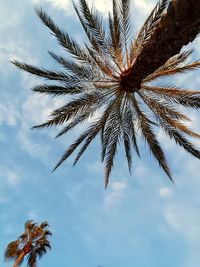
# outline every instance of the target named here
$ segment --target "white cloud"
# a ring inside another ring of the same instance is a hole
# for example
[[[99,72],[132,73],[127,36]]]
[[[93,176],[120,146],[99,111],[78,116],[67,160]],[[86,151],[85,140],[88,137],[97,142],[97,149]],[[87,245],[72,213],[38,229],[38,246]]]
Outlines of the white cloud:
[[[34,156],[38,156],[39,154],[44,156],[48,154],[48,147],[44,147],[34,141],[31,135],[33,132],[31,129],[31,127],[37,124],[39,124],[45,121],[49,118],[50,113],[55,109],[64,104],[64,101],[60,98],[55,98],[51,99],[50,97],[42,95],[32,94],[31,95],[30,94],[24,103],[23,102],[22,108],[20,120],[21,120],[20,128],[18,133],[18,137],[22,145],[23,149],[24,149],[29,153]],[[45,133],[51,136],[52,132],[48,131]]]
[[[176,230],[185,237],[188,242],[192,242],[199,241],[200,239],[200,227],[199,229],[200,221],[200,217],[199,208],[194,205],[191,205],[191,203],[187,204],[185,200],[183,204],[179,203],[173,204],[168,205],[165,211],[165,218],[168,224],[175,230]]]
[[[18,184],[19,180],[18,176],[16,175],[17,174],[11,171],[9,171],[7,175],[7,179],[9,184],[13,186],[17,184]]]
[[[142,0],[138,0],[140,1],[134,1],[134,6],[135,6],[140,9],[144,11],[146,13],[150,12],[153,8],[155,5],[156,1]]]
[[[9,169],[3,168],[1,168],[0,170],[1,174],[0,172],[0,177],[2,177],[4,182],[9,186],[13,187],[17,186],[20,182],[21,179],[18,174],[14,171]],[[2,198],[2,202],[3,201],[6,199]]]
[[[24,13],[26,12],[26,8],[23,7],[23,1],[14,1],[13,5],[1,5],[0,14],[1,18],[0,31],[2,38],[3,36],[3,41],[0,42],[0,72],[9,77],[14,68],[10,62],[11,60],[16,59],[26,61],[30,58],[30,54],[33,59],[36,57],[30,49],[31,46],[29,38],[23,39],[25,38],[24,33],[25,28],[24,27]],[[16,11],[15,10],[20,10],[20,17]],[[27,37],[28,35],[30,33],[27,33]],[[19,33],[20,30],[20,35]]]
[[[67,10],[67,11],[69,10],[69,6],[71,2],[70,0],[45,0],[46,2],[50,4],[54,7],[60,9]],[[42,2],[39,0],[32,0],[34,4],[39,4]]]
[[[31,220],[38,220],[39,216],[39,210],[31,210],[27,212],[27,216],[28,218],[26,219]]]
[[[162,198],[168,198],[171,194],[171,189],[167,187],[162,187],[161,189],[160,187],[159,194]]]
[[[6,105],[0,104],[0,125],[3,124],[5,124],[9,126],[15,126],[17,122],[19,114],[18,113],[15,109],[13,105],[11,104]]]
[[[92,172],[93,173],[98,173],[96,174],[101,173],[102,173],[103,168],[103,164],[99,161],[95,161],[97,162],[92,162],[91,164],[87,164],[87,166],[88,170]]]
[[[45,1],[49,2],[53,5],[58,8],[61,8],[65,10],[68,10],[70,1],[68,0],[47,0]]]
[[[110,12],[112,9],[112,1],[104,0],[90,0],[88,1],[87,1],[90,6],[94,6],[95,8],[96,9],[104,15],[107,16],[109,10]]]
[[[60,106],[62,106],[65,102],[63,99],[59,98],[52,98],[48,97],[48,96],[31,93],[26,100],[22,106],[22,117],[23,115],[22,122],[23,122],[29,126],[43,122],[48,119],[52,111]]]
[[[125,197],[126,184],[125,182],[114,182],[109,185],[109,189],[107,191],[105,195],[104,202],[104,207],[107,211],[111,211],[114,207],[119,206]]]

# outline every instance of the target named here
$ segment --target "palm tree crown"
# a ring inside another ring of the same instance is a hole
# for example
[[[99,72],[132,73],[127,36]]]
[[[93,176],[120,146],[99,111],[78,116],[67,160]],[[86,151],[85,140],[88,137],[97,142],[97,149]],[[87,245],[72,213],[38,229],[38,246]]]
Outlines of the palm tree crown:
[[[41,258],[47,251],[47,249],[51,249],[50,243],[48,239],[48,237],[52,235],[50,231],[47,229],[49,226],[47,222],[43,222],[39,225],[35,223],[31,220],[30,220],[25,223],[25,227],[24,232],[18,239],[9,243],[4,254],[5,260],[14,260],[15,262],[14,266],[18,267],[18,265],[22,264],[23,261],[25,256],[27,256],[27,265],[31,267],[36,267],[36,264],[37,258]]]
[[[129,74],[134,63],[144,46],[148,45],[148,41],[156,30],[169,2],[165,0],[160,1],[153,10],[136,37],[132,39],[130,0],[113,0],[113,12],[108,14],[108,24],[106,28],[102,19],[94,8],[90,9],[85,0],[79,0],[79,4],[73,6],[89,41],[83,46],[78,43],[56,25],[48,15],[41,9],[36,11],[40,19],[51,31],[63,48],[71,55],[71,59],[50,52],[51,56],[63,67],[62,71],[53,71],[14,61],[13,63],[24,71],[58,83],[50,85],[45,83],[32,89],[40,93],[55,95],[71,95],[75,98],[68,101],[65,105],[54,111],[48,121],[33,128],[41,128],[58,125],[64,125],[63,129],[58,133],[57,137],[61,136],[80,124],[87,121],[97,111],[101,114],[98,119],[92,122],[84,132],[71,144],[53,170],[58,167],[82,144],[73,164],[76,164],[91,142],[100,134],[102,150],[101,151],[102,161],[105,161],[105,186],[107,186],[119,142],[123,142],[129,169],[131,171],[132,155],[132,148],[139,156],[139,149],[137,144],[136,135],[139,130],[147,143],[152,153],[168,177],[172,180],[172,176],[164,154],[154,132],[154,127],[161,126],[170,138],[175,140],[177,144],[196,157],[200,159],[200,153],[191,142],[186,139],[186,135],[199,138],[200,135],[190,130],[183,122],[191,120],[187,116],[178,110],[178,106],[182,106],[196,108],[200,108],[200,95],[198,91],[187,90],[173,85],[156,83],[159,78],[186,72],[200,67],[200,61],[186,63],[186,59],[191,55],[192,51],[186,51],[174,56],[152,73],[140,81],[136,77],[141,77],[141,73],[135,73],[131,80]]]

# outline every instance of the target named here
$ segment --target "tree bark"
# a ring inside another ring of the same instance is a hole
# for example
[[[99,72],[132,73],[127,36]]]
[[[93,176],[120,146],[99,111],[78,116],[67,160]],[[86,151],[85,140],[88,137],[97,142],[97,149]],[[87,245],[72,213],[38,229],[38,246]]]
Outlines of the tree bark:
[[[200,0],[172,0],[169,5],[166,12],[163,16],[160,23],[153,34],[149,41],[145,44],[140,53],[137,57],[129,73],[127,78],[131,84],[133,88],[139,89],[141,82],[145,77],[153,72],[167,61],[171,57],[179,53],[182,47],[193,41],[200,31]]]
[[[25,253],[26,252],[22,251],[16,260],[13,266],[14,267],[18,267],[22,261],[25,255]]]

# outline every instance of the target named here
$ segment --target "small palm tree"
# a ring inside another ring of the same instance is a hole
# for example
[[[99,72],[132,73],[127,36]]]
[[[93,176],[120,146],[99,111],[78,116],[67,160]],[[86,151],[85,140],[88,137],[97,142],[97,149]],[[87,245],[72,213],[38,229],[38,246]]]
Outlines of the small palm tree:
[[[200,158],[200,153],[191,142],[187,140],[186,135],[199,138],[199,134],[195,133],[185,125],[183,121],[190,121],[189,117],[178,110],[179,105],[196,109],[200,107],[200,91],[188,90],[171,85],[157,82],[161,78],[181,74],[200,67],[200,61],[185,63],[193,51],[185,51],[172,57],[161,66],[141,80],[143,68],[141,68],[130,76],[135,62],[157,29],[168,4],[168,0],[163,0],[158,3],[142,27],[135,39],[131,37],[132,32],[131,23],[130,0],[113,0],[113,13],[109,13],[107,29],[104,26],[104,21],[94,9],[90,9],[85,0],[79,0],[79,6],[74,4],[75,11],[89,40],[84,46],[78,43],[56,25],[50,17],[42,10],[36,10],[41,21],[49,28],[60,44],[72,57],[71,59],[50,52],[51,56],[63,67],[62,71],[43,69],[16,61],[12,62],[19,68],[35,75],[57,83],[51,85],[47,84],[36,86],[33,90],[40,93],[58,96],[75,96],[73,100],[67,98],[67,104],[52,112],[50,120],[33,128],[41,128],[59,125],[64,125],[63,129],[58,133],[57,137],[62,136],[78,125],[85,122],[97,112],[100,114],[98,119],[92,122],[86,130],[71,144],[53,170],[59,167],[82,143],[82,146],[75,159],[74,164],[76,164],[91,142],[100,134],[102,148],[101,151],[102,161],[105,161],[105,186],[107,186],[119,142],[124,144],[125,152],[129,170],[131,170],[132,156],[132,148],[140,156],[136,138],[138,129],[147,143],[153,155],[167,175],[172,181],[172,176],[166,158],[154,132],[154,127],[161,126],[170,138],[175,140],[177,144],[195,157]],[[147,55],[147,60],[151,55]]]
[[[47,249],[51,249],[50,242],[49,244],[48,237],[52,235],[50,231],[46,229],[49,227],[49,226],[47,222],[43,222],[39,225],[35,223],[31,220],[28,220],[25,224],[25,226],[24,233],[16,240],[9,243],[4,254],[5,260],[14,260],[15,262],[13,266],[14,267],[21,265],[25,257],[26,257],[27,261],[27,265],[30,267],[36,267],[36,265],[37,259],[42,257],[47,251]]]

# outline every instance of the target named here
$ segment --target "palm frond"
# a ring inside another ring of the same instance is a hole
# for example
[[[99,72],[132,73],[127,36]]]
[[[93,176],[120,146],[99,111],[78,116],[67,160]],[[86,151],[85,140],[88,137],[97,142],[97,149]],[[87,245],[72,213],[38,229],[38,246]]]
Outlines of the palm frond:
[[[163,127],[165,131],[171,139],[174,139],[177,144],[182,147],[188,152],[194,156],[195,157],[199,159],[200,159],[200,151],[195,148],[184,136],[183,134],[182,134],[173,127],[168,126],[170,125],[163,124]]]
[[[102,25],[97,24],[97,20],[96,20],[88,6],[86,1],[84,0],[79,0],[79,4],[82,15],[83,16],[79,16],[81,23],[85,21],[87,23],[83,24],[85,23],[81,24],[84,25],[84,29],[86,29],[87,27],[86,34],[88,34],[89,40],[91,40],[91,35],[94,41],[95,40],[98,46],[98,49],[100,49],[106,54],[108,53],[107,46],[104,39],[105,37],[105,32],[102,26]],[[77,10],[76,6],[74,6],[76,11],[78,11]],[[79,15],[80,15],[79,11],[78,14]],[[89,31],[89,35],[88,33]]]
[[[47,227],[49,227],[49,223],[47,221],[43,221],[40,225],[41,228],[43,229]]]
[[[200,95],[195,96],[195,95],[193,96],[186,96],[179,98],[174,99],[176,103],[183,105],[183,106],[197,109],[200,108]]]
[[[112,46],[114,51],[114,55],[116,59],[119,64],[120,68],[121,69],[123,65],[123,53],[122,36],[122,32],[120,20],[121,15],[120,12],[120,8],[118,0],[114,0],[112,1],[113,7],[113,20],[110,15],[109,20],[109,26],[110,38],[112,41]]]
[[[142,81],[147,82],[148,82],[156,79],[157,78],[165,77],[166,76],[179,74],[190,71],[190,70],[197,69],[200,67],[200,61],[196,61],[190,64],[185,65],[181,67],[171,68],[169,68],[165,70],[157,71],[152,74],[151,74],[146,78]]]
[[[169,113],[166,113],[165,107],[162,106],[164,105],[161,105],[156,101],[140,93],[140,95],[144,101],[148,106],[154,113],[158,119],[160,121],[164,121],[162,122],[166,123],[171,126],[175,129],[188,135],[196,138],[200,138],[200,134],[198,134],[192,131],[187,127],[176,119],[180,119],[179,118],[173,119],[169,116]],[[174,113],[175,112],[171,113],[174,114]]]
[[[19,238],[21,243],[26,243],[28,239],[28,234],[29,233],[25,232],[21,235],[20,236]]]
[[[150,121],[147,117],[145,113],[140,109],[138,104],[134,98],[133,96],[132,98],[132,102],[135,109],[137,113],[139,125],[141,130],[142,134],[147,142],[147,143],[149,146],[150,150],[154,156],[157,160],[159,164],[165,172],[171,181],[173,181],[172,176],[170,171],[164,154],[154,133],[149,121]]]
[[[53,172],[69,157],[80,144],[84,141],[86,137],[90,134],[91,128],[88,128],[86,131],[81,134],[79,138],[74,141],[65,152],[59,161],[56,165],[53,170]]]
[[[46,230],[43,232],[43,236],[46,238],[48,236],[52,236],[52,232],[48,230]]]
[[[151,104],[150,108],[154,111],[157,116],[158,114],[158,118],[161,125],[170,138],[174,139],[176,143],[180,145],[182,147],[188,152],[194,156],[198,158],[200,158],[200,151],[197,150],[184,136],[184,135],[180,133],[182,132],[194,137],[200,138],[200,135],[195,133],[191,131],[185,126],[178,122],[172,120],[168,118],[162,110],[161,108],[158,112]],[[146,103],[148,103],[147,97],[145,100]]]
[[[37,227],[37,224],[32,221],[34,220],[27,220],[24,226],[25,231],[30,231],[36,227]]]
[[[123,116],[124,127],[124,131],[126,131],[129,136],[130,139],[132,143],[133,148],[136,152],[139,157],[140,157],[139,149],[137,143],[136,136],[135,125],[135,121],[136,119],[130,106],[130,104],[128,100],[126,106]]]
[[[113,129],[115,126],[116,119],[119,118],[119,114],[121,103],[122,97],[118,95],[111,104],[108,108],[106,112],[107,114],[109,111],[109,116],[107,122],[102,130],[101,136],[102,150],[101,154],[102,162],[104,159],[106,154],[106,150],[109,143],[110,138],[112,137],[112,133]]]
[[[58,27],[53,21],[48,15],[46,15],[48,14],[41,9],[36,9],[36,12],[38,16],[45,25],[46,26],[50,29],[53,34],[57,39],[60,45],[63,47],[78,60],[85,62],[90,63],[93,61],[92,59],[85,49],[79,45],[76,41],[71,38],[68,33],[64,32],[58,28]]]
[[[36,87],[32,88],[33,91],[44,94],[50,94],[54,96],[65,95],[71,95],[80,94],[84,92],[84,88],[81,88],[83,87],[76,85],[78,86],[67,85],[67,84],[63,86],[53,85],[47,85],[43,84],[45,85],[34,86]]]
[[[19,68],[27,72],[40,77],[45,78],[49,80],[67,81],[71,80],[72,82],[72,77],[63,72],[60,72],[43,69],[38,68],[32,65],[27,64],[16,61],[12,61],[13,64]],[[74,80],[75,82],[75,79]]]
[[[125,149],[126,157],[128,165],[129,171],[131,174],[132,160],[131,149],[131,145],[130,136],[127,128],[125,127],[123,130],[124,147]]]
[[[40,128],[51,127],[54,125],[58,125],[66,123],[69,119],[74,118],[83,112],[89,112],[87,111],[91,109],[91,107],[97,105],[98,103],[102,103],[102,102],[105,98],[105,96],[101,94],[85,94],[82,96],[72,101],[60,108],[56,110],[52,113],[52,118],[50,119],[46,122],[39,125],[34,126],[33,128]]]
[[[157,98],[153,95],[150,93],[149,95],[149,91],[143,90],[141,90],[139,94],[143,99],[143,100],[147,100],[151,110],[151,108],[153,108],[157,109],[162,110],[163,114],[164,113],[171,118],[179,120],[190,121],[189,117],[184,114],[176,109],[171,103],[169,103],[162,99]]]
[[[117,62],[109,47],[109,46],[106,41],[105,35],[105,31],[103,27],[103,24],[99,17],[97,13],[93,14],[93,13],[89,8],[86,1],[84,0],[79,0],[80,9],[82,14],[82,17],[81,15],[77,8],[75,4],[74,5],[75,10],[84,29],[89,39],[96,53],[97,51],[101,57],[103,56],[105,61],[106,59],[107,58],[111,58],[117,67],[119,67]]]
[[[32,252],[28,255],[27,260],[27,265],[30,267],[36,267],[37,256],[35,252]]]
[[[88,118],[90,117],[93,112],[93,110],[91,111],[85,112],[85,113],[80,115],[77,117],[72,121],[57,134],[56,137],[57,138],[68,132],[79,124],[83,122]]]
[[[117,150],[117,144],[119,140],[120,134],[120,126],[119,122],[118,122],[113,129],[112,134],[110,138],[109,142],[107,146],[106,152],[105,167],[105,177],[104,179],[105,183],[105,187],[106,189],[109,181],[110,174],[113,166],[113,164],[114,158],[116,154]]]
[[[156,86],[142,85],[142,89],[145,89],[145,92],[149,92],[149,91],[153,93],[166,95],[170,97],[170,96],[175,97],[194,96],[199,95],[200,93],[199,91],[190,90],[186,90],[175,86],[165,86],[167,87],[161,86],[163,87]]]
[[[71,73],[71,74],[76,75],[80,78],[78,79],[84,80],[89,79],[87,78],[94,79],[95,76],[93,75],[94,71],[89,65],[81,64],[77,64],[72,61],[68,60],[61,56],[59,56],[54,53],[49,51],[49,53],[54,59]]]
[[[186,90],[174,88],[167,88],[159,87],[147,86],[143,86],[143,88],[148,90],[149,91],[158,96],[162,96],[166,101],[169,101],[178,104],[180,104],[186,107],[196,108],[196,109],[200,108],[200,92],[198,91]]]
[[[118,103],[119,105],[118,98],[115,98],[107,107],[104,111],[103,114],[99,120],[95,123],[93,125],[91,128],[91,132],[90,133],[85,141],[85,143],[79,152],[76,158],[75,157],[74,165],[76,164],[82,155],[83,153],[87,148],[91,142],[96,136],[100,131],[104,131],[106,123],[108,123],[110,126],[110,122],[109,120],[111,116],[111,110],[116,110]]]
[[[77,7],[73,1],[74,8],[79,19],[86,34],[90,42],[94,49],[98,52],[100,51],[100,48],[98,44],[98,39],[97,41],[93,32],[88,25],[87,21],[85,21],[85,14],[83,13],[89,13],[89,17],[90,16],[90,12],[89,9],[86,3],[83,4],[86,4],[86,7],[84,8],[83,7],[81,8],[82,14],[80,13],[78,8]],[[102,34],[104,34],[104,30],[102,30]],[[84,12],[83,9],[84,10],[86,11]]]
[[[16,259],[21,251],[19,247],[20,242],[19,240],[15,240],[15,241],[10,242],[7,247],[4,253],[4,258],[7,262],[8,261]]]
[[[193,51],[191,48],[190,50],[186,50],[172,57],[168,60],[167,61],[166,63],[157,69],[154,73],[158,71],[162,71],[166,70],[173,69],[180,66],[180,64],[183,64],[193,52]]]
[[[112,79],[113,69],[108,60],[103,60],[101,56],[98,54],[97,54],[95,50],[91,48],[86,45],[86,47],[91,56],[96,64],[99,68],[99,70],[103,76],[104,73],[107,77],[111,77]],[[103,58],[105,59],[104,56]]]
[[[130,38],[131,28],[131,21],[130,4],[130,0],[121,0],[120,6],[121,11],[121,15],[122,19],[121,18],[122,27],[121,25],[122,30],[122,34],[124,46],[126,57],[126,61],[127,67],[129,67],[129,63],[128,46]]]
[[[143,48],[144,46],[150,38],[157,26],[168,4],[169,0],[160,0],[151,13],[145,22],[138,35],[134,41],[133,41],[130,52],[130,58],[135,58],[134,54],[138,53],[142,46]]]

